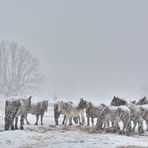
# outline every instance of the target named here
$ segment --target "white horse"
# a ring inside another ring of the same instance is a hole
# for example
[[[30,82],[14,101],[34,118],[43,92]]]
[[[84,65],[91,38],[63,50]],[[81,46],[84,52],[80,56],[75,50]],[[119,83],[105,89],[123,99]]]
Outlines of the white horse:
[[[83,123],[84,121],[84,108],[80,108],[71,104],[72,103],[62,102],[64,101],[59,101],[58,104],[58,111],[63,113],[66,117],[64,124],[65,125],[66,125],[68,120],[70,120],[70,117],[78,117],[79,115],[80,119],[80,123],[85,124]]]

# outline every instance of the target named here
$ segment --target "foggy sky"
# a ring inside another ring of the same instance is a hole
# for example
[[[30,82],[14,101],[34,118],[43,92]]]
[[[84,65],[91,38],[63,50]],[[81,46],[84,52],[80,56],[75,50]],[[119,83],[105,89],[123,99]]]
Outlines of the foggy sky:
[[[54,1],[46,0],[23,0],[25,1],[15,0],[12,1],[4,0],[0,2],[0,40],[6,40],[15,41],[29,49],[31,53],[40,59],[41,67],[46,76],[46,80],[44,84],[44,88],[37,95],[47,98],[52,100],[54,93],[60,98],[71,99],[78,99],[81,97],[98,101],[110,101],[114,95],[124,98],[132,99],[135,98],[140,98],[148,94],[148,42],[148,1],[140,0],[109,1],[103,0],[102,1],[96,0],[77,0],[73,1],[65,0]]]

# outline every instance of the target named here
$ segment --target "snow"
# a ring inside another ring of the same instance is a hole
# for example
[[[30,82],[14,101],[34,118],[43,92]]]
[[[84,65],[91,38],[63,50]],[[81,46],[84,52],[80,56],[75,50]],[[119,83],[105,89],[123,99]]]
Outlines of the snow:
[[[83,127],[78,125],[68,126],[66,127],[61,125],[57,126],[54,125],[53,107],[49,107],[48,112],[45,113],[44,119],[43,121],[44,125],[40,126],[40,119],[39,122],[39,126],[34,126],[35,120],[35,116],[31,115],[28,116],[28,120],[30,121],[31,125],[24,125],[25,130],[5,131],[4,130],[4,102],[0,102],[0,118],[2,122],[0,124],[0,147],[5,148],[9,147],[14,148],[64,148],[87,148],[110,148],[134,146],[139,147],[148,147],[148,132],[146,132],[146,126],[145,128],[145,132],[144,136],[139,136],[136,132],[136,135],[130,136],[119,135],[115,134],[103,133],[99,133],[97,132],[92,128],[85,126]],[[61,114],[60,123],[61,124],[63,116]]]

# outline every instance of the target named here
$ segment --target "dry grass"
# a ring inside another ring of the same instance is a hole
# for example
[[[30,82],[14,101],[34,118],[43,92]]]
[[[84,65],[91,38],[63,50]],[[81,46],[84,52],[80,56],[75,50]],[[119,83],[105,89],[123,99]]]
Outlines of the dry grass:
[[[148,148],[148,147],[136,146],[137,145],[132,145],[130,146],[120,146],[117,148]]]

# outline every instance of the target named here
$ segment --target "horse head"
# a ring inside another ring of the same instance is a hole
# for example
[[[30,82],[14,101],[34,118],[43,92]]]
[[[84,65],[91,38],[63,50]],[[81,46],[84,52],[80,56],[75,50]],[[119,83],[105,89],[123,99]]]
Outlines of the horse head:
[[[83,109],[87,107],[87,101],[86,101],[82,98],[80,98],[80,103],[79,101],[78,107],[79,109]]]
[[[58,107],[57,111],[60,112],[64,109],[64,102],[62,101],[58,101]]]
[[[21,107],[26,108],[28,110],[30,110],[31,106],[31,95],[28,99],[24,98],[21,99]]]
[[[43,104],[44,107],[47,113],[48,110],[48,99],[46,102],[44,99]]]

